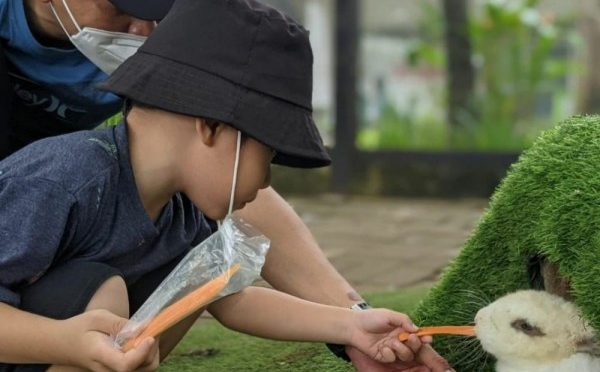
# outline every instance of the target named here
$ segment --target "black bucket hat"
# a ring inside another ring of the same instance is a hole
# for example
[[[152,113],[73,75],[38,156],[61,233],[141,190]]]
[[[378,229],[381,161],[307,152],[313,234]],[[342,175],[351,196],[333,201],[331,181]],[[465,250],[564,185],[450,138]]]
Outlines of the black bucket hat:
[[[329,165],[331,161],[312,117],[312,70],[313,58],[307,32],[300,24],[278,11],[253,0],[176,0],[170,11],[137,53],[124,62],[100,87],[140,103],[181,114],[218,120],[230,125],[277,151],[273,163],[289,166],[307,168]]]
[[[175,0],[110,0],[115,6],[117,8],[123,12],[138,18],[146,20],[160,20],[164,18]]]

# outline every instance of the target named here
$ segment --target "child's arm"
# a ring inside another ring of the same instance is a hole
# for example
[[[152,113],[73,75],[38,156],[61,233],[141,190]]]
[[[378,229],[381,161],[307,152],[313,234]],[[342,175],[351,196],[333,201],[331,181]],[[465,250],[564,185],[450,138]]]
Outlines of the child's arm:
[[[249,287],[240,292],[217,301],[209,306],[209,310],[223,325],[238,331],[262,337],[280,340],[297,341],[330,342],[354,346],[373,358],[385,362],[392,362],[397,358],[405,361],[412,360],[421,343],[415,336],[411,339],[411,349],[399,341],[398,336],[402,331],[416,332],[417,328],[406,315],[386,310],[355,311],[348,309],[309,302],[271,289],[255,287]]]
[[[152,360],[153,353],[158,352],[150,340],[146,340],[126,354],[113,347],[110,335],[119,330],[124,324],[126,320],[104,310],[93,310],[65,320],[56,320],[40,316],[20,310],[4,303],[0,303],[0,362],[19,364],[38,363],[75,366],[93,370],[117,370],[130,371],[147,364]]]

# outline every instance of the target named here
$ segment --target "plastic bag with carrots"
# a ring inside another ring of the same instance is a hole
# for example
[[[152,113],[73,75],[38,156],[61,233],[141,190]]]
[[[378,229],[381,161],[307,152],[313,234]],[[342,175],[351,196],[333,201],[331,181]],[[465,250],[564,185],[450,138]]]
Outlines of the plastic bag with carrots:
[[[253,283],[260,275],[270,243],[269,239],[240,218],[229,215],[220,226],[219,230],[190,251],[158,287],[115,337],[116,346],[126,351],[130,349],[146,337],[158,335],[200,308],[220,298],[239,291]]]

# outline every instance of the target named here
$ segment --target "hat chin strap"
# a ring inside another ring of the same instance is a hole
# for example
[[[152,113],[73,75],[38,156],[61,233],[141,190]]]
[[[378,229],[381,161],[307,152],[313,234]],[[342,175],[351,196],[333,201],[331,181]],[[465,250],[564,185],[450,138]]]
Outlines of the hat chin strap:
[[[239,165],[239,161],[241,145],[241,133],[238,129],[237,133],[236,150],[234,166],[232,186],[230,197],[228,212],[227,217],[233,212],[234,198],[237,181],[237,177]],[[217,221],[218,229],[221,225],[221,221]]]

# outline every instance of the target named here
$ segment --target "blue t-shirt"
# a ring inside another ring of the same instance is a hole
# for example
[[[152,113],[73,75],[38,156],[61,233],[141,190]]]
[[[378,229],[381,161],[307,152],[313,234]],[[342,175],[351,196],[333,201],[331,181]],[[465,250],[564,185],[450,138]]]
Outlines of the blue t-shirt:
[[[105,263],[118,269],[123,273],[126,283],[131,284],[142,276],[188,251],[211,234],[211,230],[203,214],[183,194],[176,194],[165,207],[155,222],[151,220],[144,209],[136,187],[130,163],[126,125],[122,123],[115,127],[93,131],[83,131],[37,141],[0,162],[0,302],[18,306],[20,301],[19,291],[22,287],[34,282],[54,266],[69,260],[78,260]]]
[[[14,104],[23,106],[25,110],[33,111],[37,110],[56,121],[55,126],[63,126],[54,130],[56,134],[83,129],[91,129],[120,110],[121,99],[113,94],[96,90],[95,86],[108,76],[99,69],[75,48],[63,49],[43,46],[36,40],[29,27],[25,13],[24,0],[0,0],[0,37],[9,66],[9,73],[14,93]],[[52,128],[48,128],[48,134],[52,134]],[[49,125],[47,119],[44,125]]]

